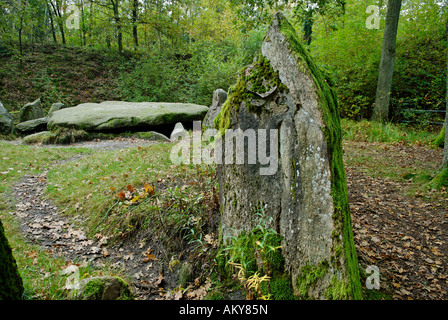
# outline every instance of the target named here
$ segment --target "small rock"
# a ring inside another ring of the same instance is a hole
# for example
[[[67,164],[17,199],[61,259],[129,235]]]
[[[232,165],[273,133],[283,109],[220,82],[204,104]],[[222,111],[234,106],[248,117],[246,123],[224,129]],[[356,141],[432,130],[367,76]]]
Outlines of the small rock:
[[[6,135],[12,132],[13,128],[14,128],[13,123],[13,121],[12,117],[9,113],[4,107],[2,103],[0,101],[0,134],[4,134]]]
[[[44,117],[43,111],[42,109],[41,102],[40,98],[32,102],[27,104],[21,108],[19,116],[19,122],[21,123],[26,121],[31,120],[42,118]]]
[[[204,128],[214,128],[214,120],[221,110],[224,103],[227,99],[227,92],[222,89],[218,89],[214,91],[212,104],[209,109],[203,121],[203,124]]]
[[[129,288],[128,284],[123,280],[118,277],[111,277],[105,276],[103,277],[94,277],[86,279],[80,281],[80,289],[72,291],[71,297],[76,300],[133,300],[133,295]]]
[[[170,136],[170,140],[173,141],[180,139],[178,138],[184,136],[187,132],[184,128],[182,124],[183,123],[177,122]]]
[[[43,118],[34,119],[19,123],[15,127],[18,132],[24,134],[29,134],[41,131],[45,131],[47,128],[47,118],[43,117]]]

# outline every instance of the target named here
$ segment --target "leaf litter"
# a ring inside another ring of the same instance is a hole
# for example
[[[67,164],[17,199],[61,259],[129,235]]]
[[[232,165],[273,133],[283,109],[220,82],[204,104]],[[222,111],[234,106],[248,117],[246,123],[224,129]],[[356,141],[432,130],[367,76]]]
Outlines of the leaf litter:
[[[164,254],[163,249],[147,246],[146,241],[150,235],[142,234],[136,238],[112,245],[108,241],[108,237],[98,233],[91,239],[87,238],[82,225],[82,221],[76,221],[76,217],[71,219],[63,214],[64,210],[60,210],[49,200],[43,199],[43,192],[46,187],[48,170],[40,174],[25,176],[13,186],[12,194],[15,204],[15,211],[10,213],[20,218],[22,231],[29,242],[40,246],[49,253],[65,258],[67,266],[74,265],[89,265],[93,267],[101,268],[107,265],[118,270],[124,271],[127,275],[135,297],[140,300],[155,299],[202,299],[211,286],[210,282],[205,282],[205,286],[198,283],[183,290],[179,293],[177,274],[176,270],[172,270],[160,257]],[[106,142],[93,142],[77,144],[77,146],[94,148],[97,143],[100,150],[134,147],[138,144],[149,144],[148,141],[136,139],[118,139]],[[125,199],[130,197],[129,201],[122,205],[132,205],[139,200],[154,195],[154,187],[146,183],[141,190],[129,185],[123,193],[119,192],[116,197],[124,195]],[[35,252],[29,252],[30,259],[37,260]],[[79,160],[81,156],[76,156],[72,160]],[[211,243],[213,239],[208,237],[207,241]]]
[[[369,265],[376,265],[380,271],[380,287],[386,291],[392,299],[444,300],[448,298],[448,218],[448,197],[438,201],[431,201],[419,196],[411,196],[406,193],[407,184],[413,183],[394,180],[386,177],[374,177],[366,172],[371,172],[373,168],[365,168],[370,164],[366,164],[346,166],[346,171],[355,245],[357,250],[359,262],[365,268]],[[420,146],[414,147],[399,145],[389,145],[388,154],[373,153],[373,162],[380,157],[384,158],[389,157],[391,162],[403,168],[414,169],[422,163],[432,170],[436,170],[436,162],[441,161],[440,152]],[[344,147],[347,157],[377,148],[377,144],[368,144],[346,143]]]

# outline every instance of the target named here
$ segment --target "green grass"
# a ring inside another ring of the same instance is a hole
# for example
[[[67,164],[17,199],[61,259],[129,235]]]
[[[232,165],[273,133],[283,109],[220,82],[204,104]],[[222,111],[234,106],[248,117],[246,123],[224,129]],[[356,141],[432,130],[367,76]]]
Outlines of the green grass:
[[[67,159],[81,153],[87,153],[92,152],[88,149],[64,148],[43,148],[20,145],[15,145],[11,143],[4,142],[0,142],[0,182],[0,194],[8,189],[13,182],[26,175],[32,175],[40,173],[44,169],[48,168],[49,164],[59,160]]]
[[[65,299],[68,291],[63,289],[67,276],[60,273],[67,266],[64,260],[53,257],[52,253],[28,243],[22,234],[18,219],[10,214],[17,199],[11,199],[11,186],[25,175],[41,173],[45,169],[49,169],[47,189],[44,196],[52,199],[59,209],[75,221],[82,221],[80,226],[91,238],[98,232],[112,237],[111,242],[132,236],[134,231],[151,229],[152,233],[165,246],[167,254],[188,248],[190,254],[201,256],[195,263],[209,258],[205,253],[214,250],[205,240],[207,236],[216,231],[216,222],[211,213],[217,206],[217,184],[214,167],[206,165],[172,165],[169,152],[174,144],[155,144],[151,146],[112,151],[96,152],[85,149],[47,147],[43,148],[0,142],[2,152],[0,169],[2,182],[0,196],[0,215],[20,270],[25,286],[25,299]],[[155,193],[147,194],[139,201],[132,203],[117,196],[122,191],[127,191],[130,185],[140,192],[146,186],[155,187]],[[81,278],[99,275],[117,275],[117,271],[108,267],[96,269],[87,266],[80,268]],[[50,166],[55,161],[71,158],[80,153],[84,153],[84,158],[68,161],[56,166]]]
[[[170,159],[170,150],[174,144],[162,143],[143,147],[107,152],[97,152],[75,162],[70,162],[52,169],[48,175],[47,196],[55,201],[59,208],[69,215],[82,217],[82,222],[90,236],[100,233],[113,238],[124,238],[139,230],[151,227],[174,235],[176,231],[183,234],[190,242],[201,242],[201,224],[207,224],[207,211],[213,200],[213,191],[216,187],[215,168],[205,165],[173,165]],[[145,193],[145,185],[155,189],[153,194]],[[131,193],[132,197],[128,199],[122,197]],[[139,199],[133,203],[131,199]],[[128,193],[129,189],[136,189]]]
[[[362,142],[372,142],[391,143],[395,142],[414,143],[421,143],[429,146],[437,137],[437,133],[434,133],[400,124],[388,123],[382,123],[364,120],[360,121],[355,121],[346,119],[342,119],[341,124],[343,133],[343,137],[345,140]]]
[[[446,178],[442,175],[437,176],[440,180],[433,180],[438,172],[441,161],[441,149],[436,147],[433,142],[438,133],[429,132],[421,129],[389,123],[383,124],[366,121],[357,122],[344,119],[342,123],[344,134],[344,161],[346,166],[353,167],[373,177],[387,178],[401,182],[403,194],[413,197],[422,197],[429,201],[443,201],[446,197],[446,188],[439,182]]]
[[[0,218],[4,224],[6,235],[13,251],[25,288],[24,299],[65,299],[68,291],[63,289],[67,276],[60,273],[67,265],[67,261],[56,257],[50,252],[44,250],[40,247],[29,243],[22,233],[18,219],[9,213],[14,211],[14,204],[19,199],[11,199],[10,191],[13,184],[25,175],[34,175],[40,173],[55,161],[71,158],[80,153],[90,153],[88,149],[62,148],[41,148],[11,144],[11,143],[0,142],[0,177],[1,181],[0,190]],[[112,274],[111,268],[96,269],[86,266],[80,268],[80,277],[85,278],[100,275],[107,275]]]

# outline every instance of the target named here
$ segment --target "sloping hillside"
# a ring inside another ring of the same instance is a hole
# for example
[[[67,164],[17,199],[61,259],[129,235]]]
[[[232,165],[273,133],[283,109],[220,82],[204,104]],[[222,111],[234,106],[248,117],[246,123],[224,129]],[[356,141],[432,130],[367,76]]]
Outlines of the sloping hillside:
[[[115,54],[80,48],[63,47],[51,45],[36,45],[32,47],[26,45],[21,67],[17,55],[9,48],[3,46],[0,52],[0,100],[3,104],[13,115],[17,113],[21,106],[36,99],[41,98],[44,109],[48,109],[54,102],[62,102],[71,106],[84,102],[98,102],[106,100],[115,100],[120,99],[115,80],[119,71],[119,67],[126,58]]]

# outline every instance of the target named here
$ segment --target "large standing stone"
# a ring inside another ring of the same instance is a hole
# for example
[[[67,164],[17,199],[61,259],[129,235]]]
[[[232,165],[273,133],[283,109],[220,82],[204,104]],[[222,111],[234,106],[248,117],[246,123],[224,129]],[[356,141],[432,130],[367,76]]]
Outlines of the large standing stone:
[[[6,135],[12,132],[13,128],[14,128],[13,124],[13,120],[12,117],[9,113],[4,107],[0,101],[0,134],[2,134]]]
[[[202,124],[204,128],[214,128],[214,120],[221,110],[222,106],[225,102],[227,98],[227,92],[222,89],[218,89],[214,91],[213,96],[212,104],[209,109],[209,110],[204,118],[203,124]]]
[[[74,107],[62,109],[54,112],[49,116],[48,123],[48,128],[51,129],[56,126],[63,127],[68,127],[90,131],[104,131],[120,129],[145,128],[156,126],[173,125],[178,122],[186,122],[203,119],[208,110],[208,107],[194,104],[143,102],[141,103],[110,101],[99,103],[85,103]]]
[[[282,237],[282,253],[285,259],[285,267],[291,276],[295,293],[304,298],[327,299],[361,298],[357,258],[353,239],[343,163],[340,120],[336,96],[319,70],[303,48],[294,29],[282,14],[277,13],[262,43],[261,56],[240,74],[237,83],[230,91],[229,96],[220,113],[215,120],[215,125],[223,135],[222,147],[226,156],[229,151],[223,142],[231,135],[226,129],[241,129],[244,134],[254,128],[259,142],[265,140],[271,159],[278,158],[278,167],[263,174],[261,169],[267,164],[260,156],[260,143],[245,155],[245,164],[218,164],[218,174],[222,211],[222,233],[225,240],[237,230],[253,230],[260,222],[254,213],[263,213],[265,226],[277,231]],[[254,154],[259,155],[256,164],[246,164]],[[266,129],[267,138],[263,135],[257,129]]]
[[[19,122],[23,122],[40,118],[44,118],[43,108],[42,110],[41,102],[40,98],[32,102],[27,104],[21,108],[19,116]]]

